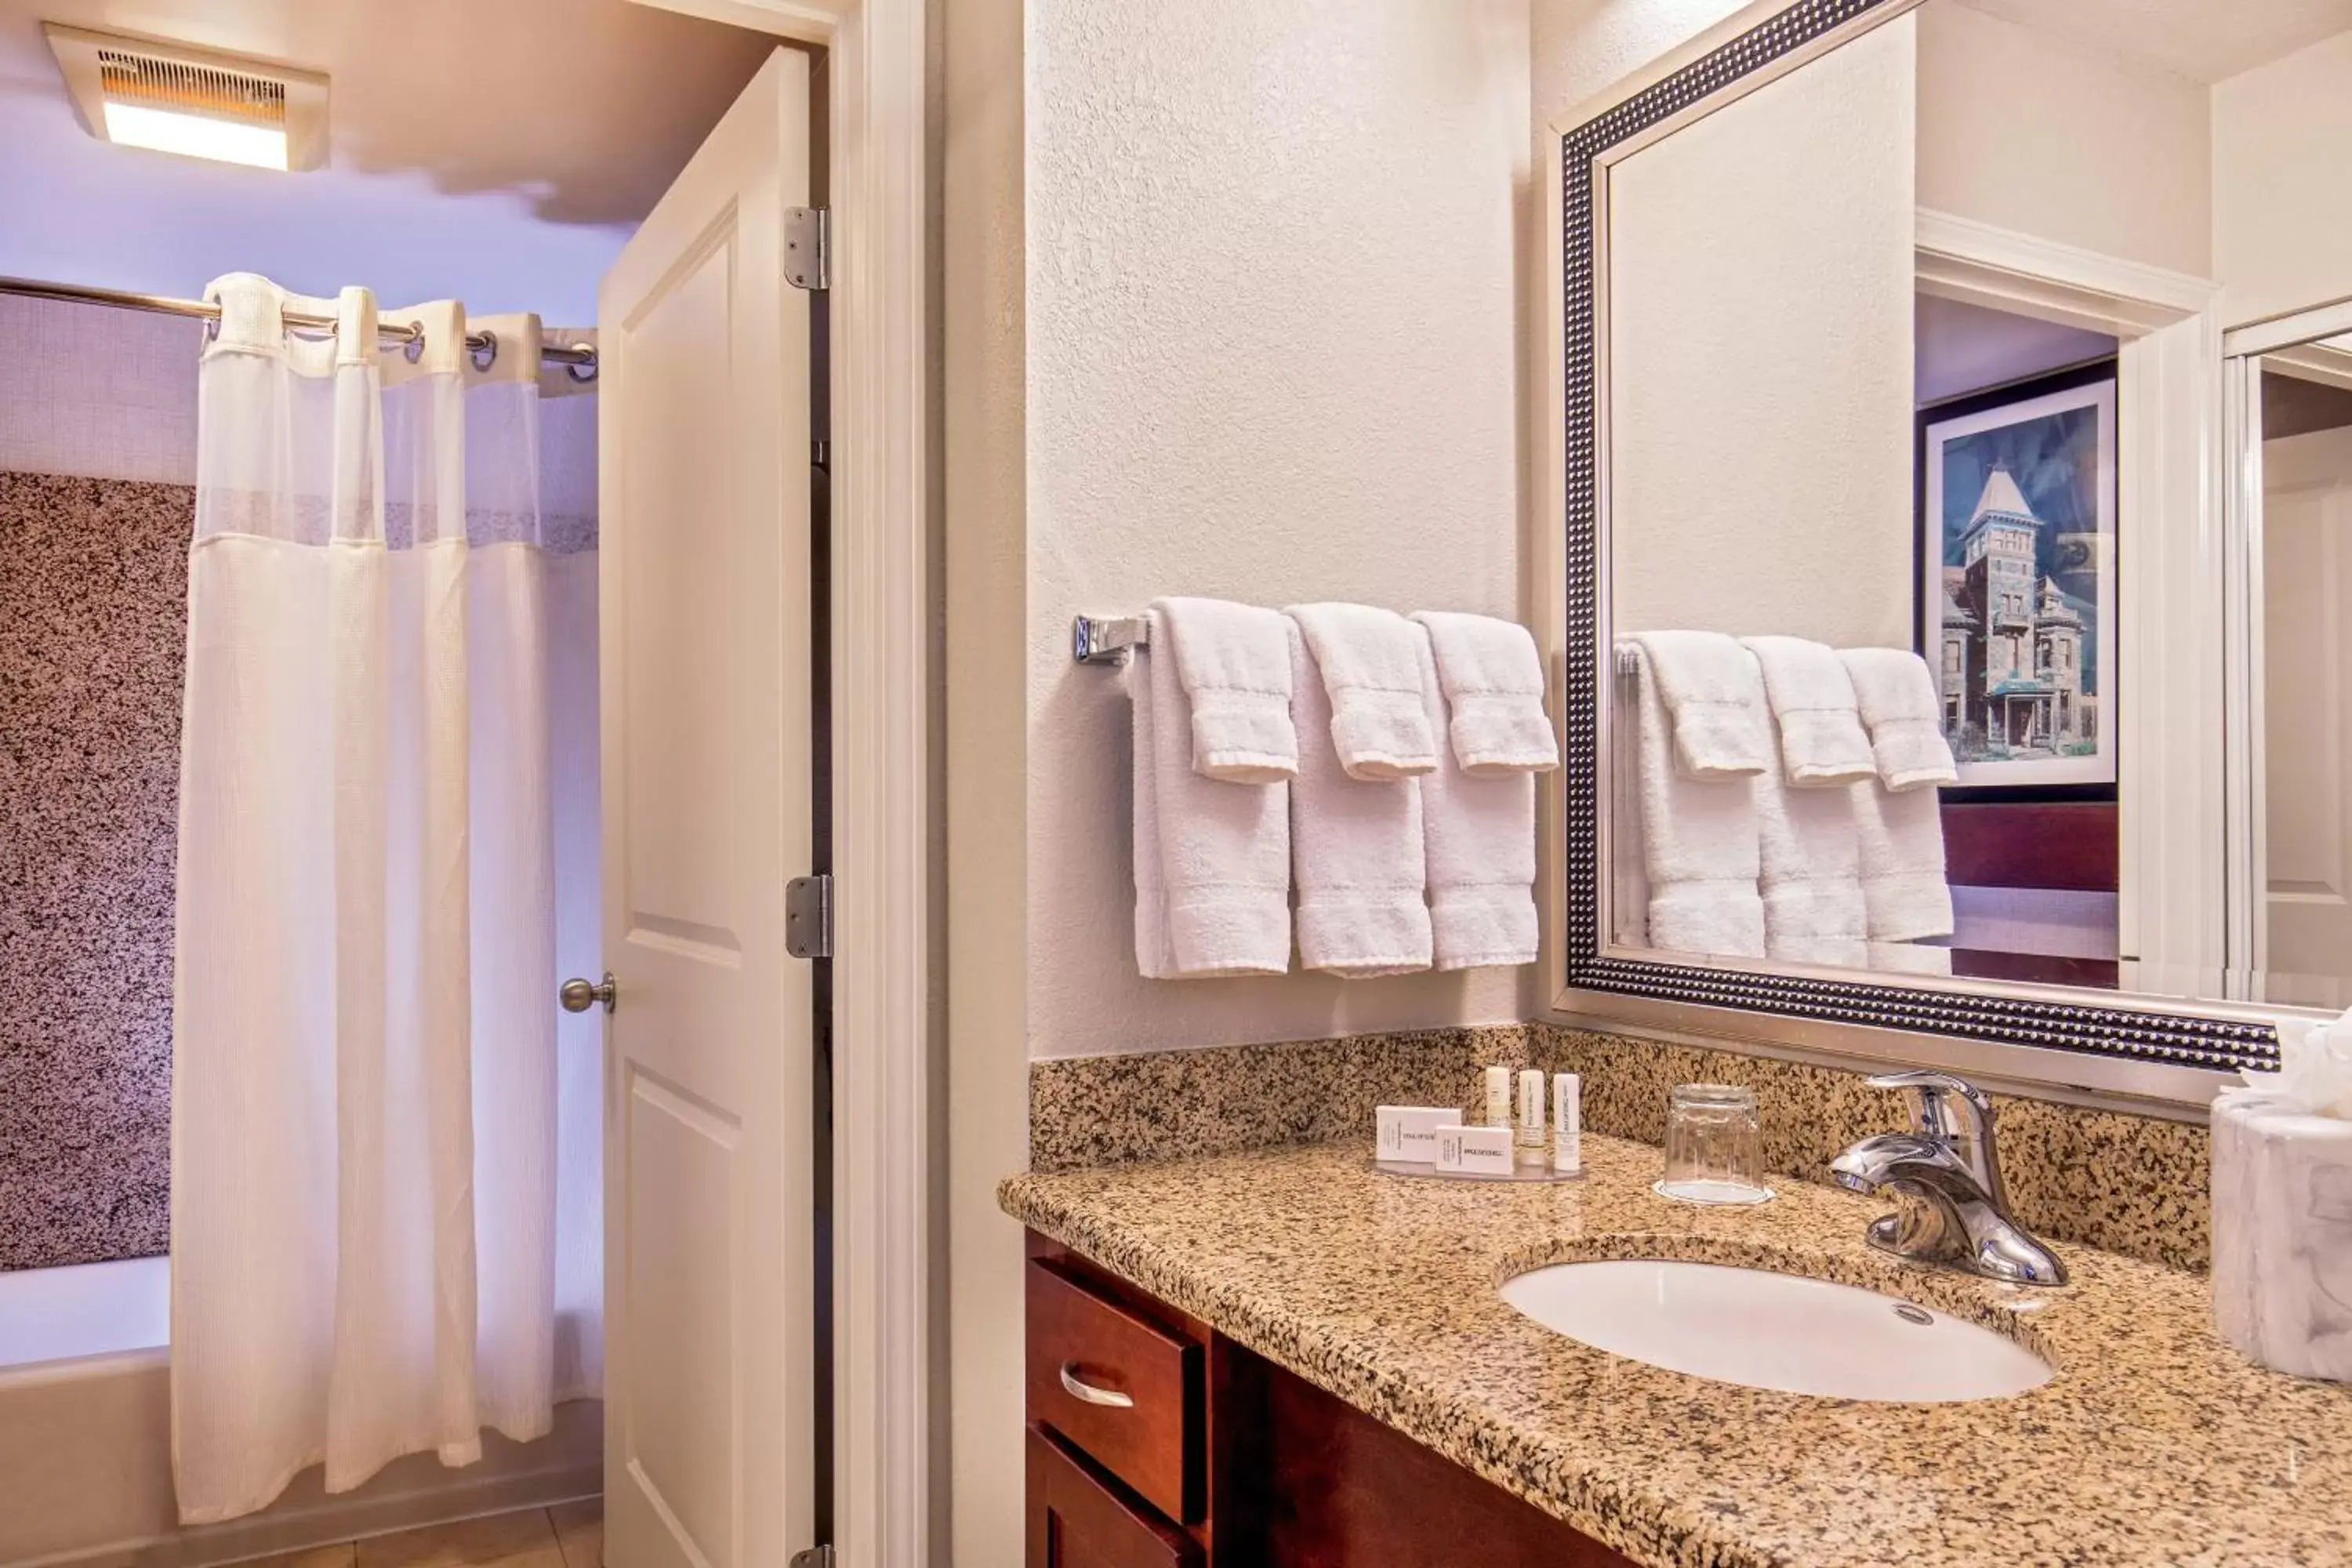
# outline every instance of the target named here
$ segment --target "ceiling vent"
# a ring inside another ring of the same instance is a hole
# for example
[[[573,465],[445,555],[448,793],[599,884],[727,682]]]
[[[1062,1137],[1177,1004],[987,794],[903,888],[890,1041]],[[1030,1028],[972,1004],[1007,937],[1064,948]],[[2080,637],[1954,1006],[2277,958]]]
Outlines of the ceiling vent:
[[[102,141],[274,169],[297,170],[317,167],[325,161],[328,79],[322,74],[173,44],[95,33],[48,24],[44,28],[78,110],[89,132]]]

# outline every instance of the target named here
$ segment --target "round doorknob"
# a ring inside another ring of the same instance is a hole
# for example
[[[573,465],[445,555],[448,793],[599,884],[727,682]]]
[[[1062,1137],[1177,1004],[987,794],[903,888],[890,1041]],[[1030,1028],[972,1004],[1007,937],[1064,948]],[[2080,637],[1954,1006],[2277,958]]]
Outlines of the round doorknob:
[[[600,1003],[607,1013],[613,1010],[616,1000],[616,987],[613,975],[608,971],[598,984],[583,978],[572,978],[562,983],[559,993],[560,1004],[565,1011],[576,1014],[586,1012],[593,1005]]]

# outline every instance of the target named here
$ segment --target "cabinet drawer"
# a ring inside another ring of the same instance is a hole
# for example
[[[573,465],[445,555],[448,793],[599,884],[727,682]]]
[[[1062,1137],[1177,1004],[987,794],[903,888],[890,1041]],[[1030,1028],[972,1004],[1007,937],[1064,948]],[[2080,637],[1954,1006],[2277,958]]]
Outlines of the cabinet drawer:
[[[1193,1523],[1202,1513],[1202,1349],[1082,1283],[1047,1259],[1029,1261],[1026,1291],[1026,1399],[1030,1417],[1060,1436],[1178,1523]]]
[[[1200,1568],[1203,1555],[1195,1542],[1165,1522],[1044,1428],[1032,1424],[1027,1432],[1027,1568]]]

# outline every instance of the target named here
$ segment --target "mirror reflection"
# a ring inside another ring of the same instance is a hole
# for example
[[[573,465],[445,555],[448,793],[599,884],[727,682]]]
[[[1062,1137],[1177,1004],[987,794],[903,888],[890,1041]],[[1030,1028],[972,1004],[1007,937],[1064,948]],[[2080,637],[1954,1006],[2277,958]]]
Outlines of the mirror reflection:
[[[2352,223],[2320,197],[2352,126],[2352,4],[2303,0],[1932,0],[1624,150],[1606,170],[1598,267],[1605,637],[1604,931],[1610,943],[1741,964],[1958,977],[2194,999],[2352,1004],[2352,321],[2327,316],[2352,290]],[[2308,339],[2233,353],[2225,332],[2312,312]]]

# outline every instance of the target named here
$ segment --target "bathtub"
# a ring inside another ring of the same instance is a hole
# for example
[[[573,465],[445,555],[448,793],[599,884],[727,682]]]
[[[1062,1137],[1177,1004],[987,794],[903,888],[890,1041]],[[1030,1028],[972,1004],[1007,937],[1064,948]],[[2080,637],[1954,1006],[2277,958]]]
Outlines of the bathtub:
[[[602,1405],[591,1401],[560,1405],[552,1435],[526,1445],[486,1434],[484,1460],[465,1469],[446,1469],[430,1455],[415,1455],[389,1466],[362,1489],[331,1497],[322,1492],[319,1470],[306,1471],[271,1508],[244,1519],[187,1530],[176,1525],[170,1469],[168,1259],[152,1258],[0,1274],[0,1568],[194,1568],[467,1517],[593,1496],[601,1489]]]

